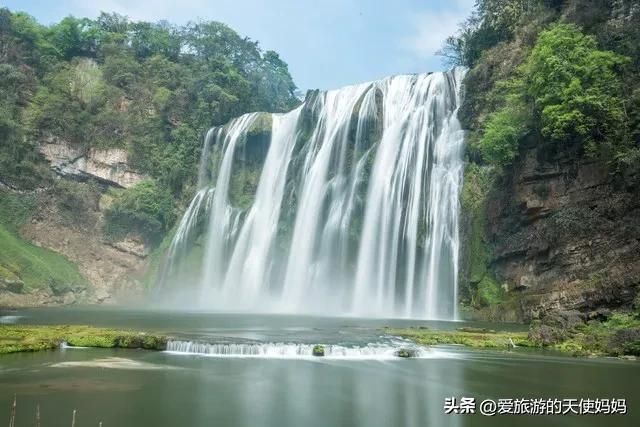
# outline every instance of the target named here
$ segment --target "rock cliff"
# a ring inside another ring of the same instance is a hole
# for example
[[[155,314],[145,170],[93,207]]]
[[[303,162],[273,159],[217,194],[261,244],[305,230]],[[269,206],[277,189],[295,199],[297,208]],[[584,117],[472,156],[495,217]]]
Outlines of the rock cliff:
[[[522,149],[510,172],[495,184],[496,191],[490,192],[486,206],[486,238],[493,250],[488,265],[506,291],[509,310],[515,311],[515,318],[526,321],[550,316],[567,323],[601,316],[611,309],[630,308],[640,288],[640,177],[637,172],[624,174],[610,170],[608,166],[565,149],[549,152],[534,143]]]
[[[59,175],[79,180],[93,179],[108,185],[126,188],[131,187],[145,178],[143,175],[131,169],[127,162],[127,150],[115,148],[109,149],[90,149],[86,150],[80,147],[76,147],[56,138],[50,138],[40,144],[39,151],[49,163],[54,171]]]
[[[148,249],[141,238],[131,236],[118,240],[107,238],[103,230],[105,226],[104,213],[111,199],[110,188],[129,188],[146,178],[128,166],[126,149],[85,150],[55,138],[50,138],[39,145],[39,150],[57,177],[50,185],[32,190],[21,190],[8,185],[0,185],[3,209],[11,209],[11,203],[21,206],[28,206],[19,220],[13,222],[13,239],[28,250],[32,245],[52,251],[65,257],[50,260],[43,266],[34,265],[29,259],[30,254],[13,254],[25,258],[23,271],[9,262],[0,266],[0,306],[32,306],[58,304],[127,302],[142,294],[141,280],[147,266]],[[75,266],[83,281],[82,285],[73,286],[56,281],[51,275],[47,274],[48,268],[54,267],[60,262]],[[38,269],[41,274],[25,285],[29,268]]]

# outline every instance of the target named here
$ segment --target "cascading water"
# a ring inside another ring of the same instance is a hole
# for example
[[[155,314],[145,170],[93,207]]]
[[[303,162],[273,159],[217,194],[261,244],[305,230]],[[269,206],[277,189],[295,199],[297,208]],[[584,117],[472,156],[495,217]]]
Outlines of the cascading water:
[[[172,353],[181,354],[202,355],[214,357],[241,358],[279,358],[288,359],[309,358],[319,360],[313,354],[314,344],[288,343],[207,343],[195,341],[168,341],[167,346],[167,351]],[[365,359],[384,360],[397,359],[399,351],[406,351],[414,358],[450,358],[455,356],[450,353],[439,350],[429,349],[408,342],[372,343],[358,346],[336,345],[322,345],[324,359],[353,359],[358,360]]]
[[[166,283],[183,283],[175,273],[188,257],[199,259],[195,283],[197,300],[201,308],[440,319],[456,319],[459,234],[459,196],[463,170],[462,151],[464,135],[457,118],[464,69],[444,73],[398,76],[326,92],[310,92],[302,106],[286,114],[251,113],[235,119],[225,126],[210,130],[205,141],[199,174],[199,189],[179,225],[169,253]],[[192,255],[189,248],[201,248]]]

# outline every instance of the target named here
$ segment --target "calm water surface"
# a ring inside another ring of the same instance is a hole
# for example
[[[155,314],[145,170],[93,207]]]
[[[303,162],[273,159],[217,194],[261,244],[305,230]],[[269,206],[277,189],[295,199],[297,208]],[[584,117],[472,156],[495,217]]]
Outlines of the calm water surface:
[[[0,356],[0,409],[0,424],[9,419],[9,405],[16,393],[18,401],[17,427],[34,425],[35,405],[40,404],[43,426],[70,426],[73,408],[78,410],[76,426],[129,426],[488,426],[640,426],[639,362],[610,359],[586,359],[555,356],[523,351],[505,352],[470,351],[456,346],[438,348],[419,359],[390,359],[254,358],[216,357],[135,350],[73,349]],[[165,331],[179,338],[230,343],[321,343],[359,346],[385,340],[379,328],[383,326],[430,325],[441,328],[455,328],[463,324],[457,323],[288,316],[162,312],[106,309],[40,309],[18,312],[20,323],[75,323]],[[534,417],[462,415],[444,415],[443,404],[447,396],[468,396],[478,400],[505,398],[626,398],[629,412],[626,416],[556,416]]]

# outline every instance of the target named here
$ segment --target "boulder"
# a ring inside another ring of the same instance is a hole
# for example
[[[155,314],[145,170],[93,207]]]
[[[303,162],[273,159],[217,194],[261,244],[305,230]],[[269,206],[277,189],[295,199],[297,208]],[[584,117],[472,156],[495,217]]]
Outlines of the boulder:
[[[397,357],[404,358],[410,358],[418,356],[417,355],[417,351],[414,349],[406,348],[402,348],[398,350],[397,350],[395,354]]]

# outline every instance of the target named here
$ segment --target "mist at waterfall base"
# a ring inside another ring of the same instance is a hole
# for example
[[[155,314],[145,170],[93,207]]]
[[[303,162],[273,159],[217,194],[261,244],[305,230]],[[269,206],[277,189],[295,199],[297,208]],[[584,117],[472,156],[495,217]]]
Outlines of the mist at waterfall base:
[[[457,318],[459,230],[459,194],[462,184],[464,135],[457,118],[464,69],[457,68],[446,73],[395,76],[326,92],[310,91],[301,106],[285,114],[249,113],[210,130],[205,137],[198,175],[198,189],[178,225],[163,262],[157,298],[169,308],[220,311],[294,313],[337,316],[394,317],[453,320]]]

